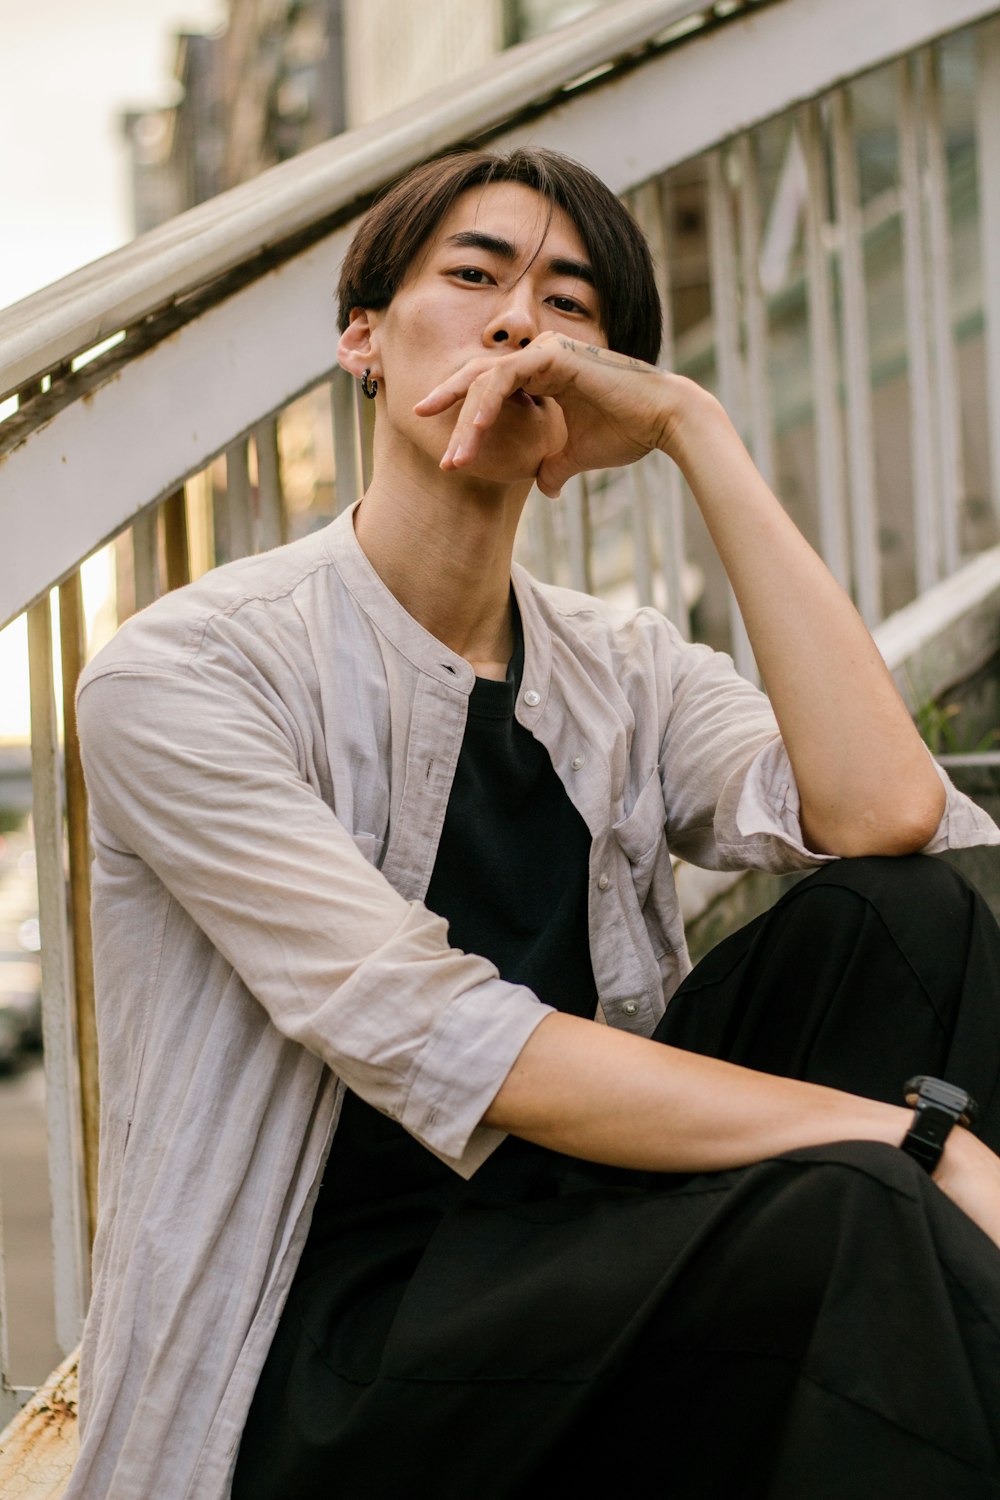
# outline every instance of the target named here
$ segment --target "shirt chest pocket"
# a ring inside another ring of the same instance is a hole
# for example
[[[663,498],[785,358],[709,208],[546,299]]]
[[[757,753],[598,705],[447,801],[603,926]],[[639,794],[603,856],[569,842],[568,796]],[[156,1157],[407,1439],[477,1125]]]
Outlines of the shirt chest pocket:
[[[663,794],[658,772],[654,772],[644,784],[631,810],[626,817],[612,826],[612,832],[619,846],[629,862],[635,893],[640,906],[645,903],[659,859],[668,859],[665,836],[665,811]]]

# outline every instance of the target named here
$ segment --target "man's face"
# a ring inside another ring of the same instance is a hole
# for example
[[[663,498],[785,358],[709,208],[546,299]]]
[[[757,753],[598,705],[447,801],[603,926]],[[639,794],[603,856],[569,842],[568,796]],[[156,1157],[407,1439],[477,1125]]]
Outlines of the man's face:
[[[372,348],[382,379],[384,397],[378,422],[389,427],[379,435],[401,459],[408,448],[416,458],[438,463],[450,436],[459,407],[430,418],[415,417],[412,408],[432,388],[477,355],[501,358],[549,328],[588,343],[606,344],[586,253],[577,230],[563,211],[529,187],[505,182],[467,191],[456,202],[410,270],[388,308],[368,315],[372,326]],[[518,391],[506,401],[500,418],[488,432],[477,462],[463,473],[502,483],[531,481],[546,453],[560,450],[566,437],[561,411],[552,399],[536,401]]]

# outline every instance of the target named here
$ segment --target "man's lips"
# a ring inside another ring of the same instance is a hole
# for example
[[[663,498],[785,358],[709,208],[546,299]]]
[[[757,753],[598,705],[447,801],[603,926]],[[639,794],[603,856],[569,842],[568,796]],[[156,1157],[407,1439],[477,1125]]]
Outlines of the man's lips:
[[[533,397],[521,388],[517,388],[506,400],[527,408],[541,407],[542,403],[541,398]]]

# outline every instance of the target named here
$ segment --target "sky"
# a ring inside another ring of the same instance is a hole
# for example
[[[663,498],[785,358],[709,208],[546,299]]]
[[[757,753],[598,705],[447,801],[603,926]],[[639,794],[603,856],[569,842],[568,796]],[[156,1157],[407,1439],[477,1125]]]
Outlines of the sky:
[[[127,157],[119,120],[124,110],[166,104],[177,96],[173,79],[174,35],[179,30],[212,30],[224,19],[224,0],[0,0],[0,309],[124,243],[131,237]],[[0,741],[21,738],[27,733],[27,683],[23,620],[0,633]],[[88,614],[95,610],[106,587],[107,559],[98,558],[84,572]]]
[[[185,29],[208,30],[219,24],[224,10],[223,0],[0,0],[0,308],[125,242],[130,236],[125,146],[118,120],[125,109],[162,104],[175,98],[176,86],[172,79],[175,31]]]

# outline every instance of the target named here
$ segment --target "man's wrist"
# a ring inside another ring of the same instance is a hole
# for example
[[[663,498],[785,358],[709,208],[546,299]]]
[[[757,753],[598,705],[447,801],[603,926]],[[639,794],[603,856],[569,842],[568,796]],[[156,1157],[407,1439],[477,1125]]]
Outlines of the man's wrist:
[[[699,456],[704,454],[706,447],[725,439],[727,432],[740,440],[722,404],[712,393],[689,378],[667,371],[664,376],[667,402],[667,414],[658,446],[685,472],[697,463]]]
[[[966,1090],[940,1079],[926,1075],[917,1075],[905,1083],[904,1094],[907,1104],[913,1106],[914,1114],[901,1143],[901,1149],[916,1160],[929,1174],[933,1174],[939,1165],[950,1135],[956,1125],[968,1127],[976,1117],[979,1108]]]

